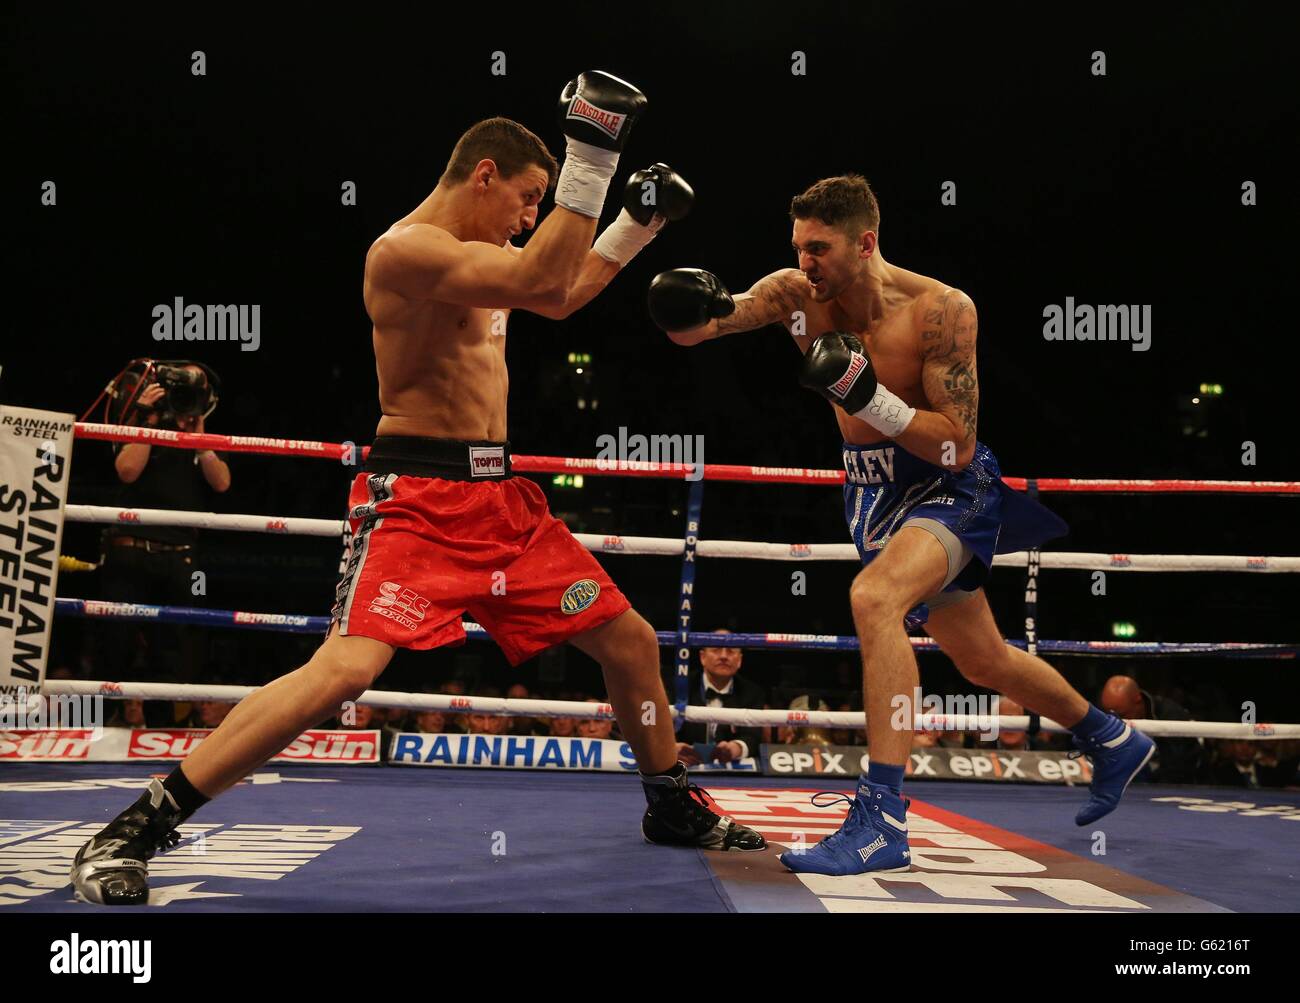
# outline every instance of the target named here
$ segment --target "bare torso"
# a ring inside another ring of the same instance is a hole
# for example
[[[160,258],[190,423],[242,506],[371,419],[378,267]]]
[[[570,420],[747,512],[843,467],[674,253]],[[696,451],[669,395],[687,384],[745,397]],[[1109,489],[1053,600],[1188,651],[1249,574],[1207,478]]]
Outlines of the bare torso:
[[[364,289],[365,306],[371,319],[382,415],[375,434],[500,441],[507,439],[506,411],[508,376],[505,358],[505,332],[510,310],[478,308],[407,298],[372,281],[371,270],[367,265]]]
[[[806,290],[799,308],[804,311],[806,322],[802,336],[794,334],[791,321],[785,322],[801,351],[806,353],[816,337],[830,331],[849,331],[856,335],[866,348],[879,381],[913,407],[928,408],[934,403],[927,399],[922,383],[922,321],[920,301],[924,294],[941,292],[949,287],[934,279],[890,265],[891,282],[882,288],[882,310],[865,329],[852,321],[836,302],[819,303],[814,300],[811,288],[798,272],[799,286]],[[845,442],[855,444],[880,442],[881,434],[865,423],[850,416],[837,405],[832,405]]]

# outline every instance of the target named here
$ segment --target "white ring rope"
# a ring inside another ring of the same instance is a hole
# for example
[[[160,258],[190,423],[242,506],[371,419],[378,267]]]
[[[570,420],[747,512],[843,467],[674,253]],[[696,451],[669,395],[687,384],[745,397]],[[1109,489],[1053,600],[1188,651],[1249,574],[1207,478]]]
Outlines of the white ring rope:
[[[342,520],[212,513],[67,504],[67,521],[124,526],[156,526],[342,538],[347,526]],[[1039,555],[1040,569],[1214,572],[1300,573],[1300,557],[1209,555],[1112,554],[1048,551]],[[407,693],[367,690],[356,702],[374,707],[543,718],[613,719],[610,704]],[[47,681],[43,693],[58,696],[98,696],[121,699],[239,702],[256,687],[192,684]],[[782,726],[863,729],[864,712],[794,711],[689,706],[683,714],[686,721],[750,726]],[[695,550],[702,557],[791,561],[860,561],[852,544],[799,544],[701,539]],[[1247,739],[1300,738],[1300,724],[1253,725],[1237,723],[1134,720],[1129,724],[1153,737]],[[579,542],[592,552],[681,557],[686,547],[681,538],[635,537],[574,533]],[[1023,731],[1031,725],[1029,716],[925,715],[915,716],[915,730],[985,732],[995,723],[1000,730]],[[273,444],[276,451],[321,453],[330,451],[322,444],[250,439],[248,445]],[[1029,562],[1027,552],[996,555],[994,567],[1025,567]],[[1042,731],[1067,732],[1065,728],[1045,718],[1039,721]],[[127,440],[138,441],[147,437],[141,430],[125,429]],[[1131,485],[1157,484],[1133,481]]]
[[[341,537],[345,525],[342,520],[248,515],[138,508],[116,508],[105,506],[69,504],[65,508],[67,521],[103,524],[112,524],[127,528],[138,526],[172,527],[332,537]]]
[[[356,702],[367,706],[422,711],[551,718],[615,719],[610,704],[543,700],[527,700],[370,690],[362,694]],[[45,695],[100,696],[111,699],[236,702],[255,691],[256,687],[222,685],[79,681],[46,681]],[[856,730],[865,727],[865,712],[798,711],[688,706],[684,715],[687,722],[719,723],[753,727],[770,726],[821,727]],[[1152,737],[1251,739],[1300,738],[1300,724],[1253,725],[1221,722],[1134,720],[1128,723]],[[1028,716],[999,716],[923,714],[915,716],[915,730],[980,732],[989,730],[995,721],[1002,731],[1026,731],[1031,723]],[[1064,733],[1069,730],[1047,718],[1040,719],[1041,731]]]
[[[69,521],[126,526],[160,526],[342,538],[345,524],[340,520],[141,509],[122,509],[103,506],[67,505],[66,517]],[[1070,552],[1045,552],[1040,555],[1041,569],[1167,572],[1219,572],[1300,573],[1300,556],[1113,554]],[[703,557],[795,561],[860,561],[853,544],[799,544],[720,540],[699,540],[696,552]],[[574,535],[590,552],[635,555],[682,556],[685,542],[679,538],[622,536],[579,533]],[[995,556],[994,567],[1025,567],[1029,559],[1025,551]]]

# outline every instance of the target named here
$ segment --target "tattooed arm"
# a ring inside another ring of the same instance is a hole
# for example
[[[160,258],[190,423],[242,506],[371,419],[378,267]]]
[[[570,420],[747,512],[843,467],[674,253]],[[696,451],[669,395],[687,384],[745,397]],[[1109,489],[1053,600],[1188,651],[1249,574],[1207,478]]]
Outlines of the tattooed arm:
[[[754,330],[779,321],[788,327],[792,322],[792,315],[803,308],[804,298],[809,290],[808,282],[801,271],[791,268],[775,272],[758,281],[747,292],[734,297],[735,311],[728,316],[712,319],[706,324],[696,328],[668,333],[669,338],[680,345],[693,345],[729,334]]]
[[[920,349],[922,356],[922,385],[931,410],[919,410],[897,440],[903,448],[932,463],[954,469],[964,468],[972,459],[975,447],[979,396],[976,363],[977,316],[974,304],[966,294],[954,289],[947,289],[940,293],[926,296],[918,305],[922,318],[920,328]]]

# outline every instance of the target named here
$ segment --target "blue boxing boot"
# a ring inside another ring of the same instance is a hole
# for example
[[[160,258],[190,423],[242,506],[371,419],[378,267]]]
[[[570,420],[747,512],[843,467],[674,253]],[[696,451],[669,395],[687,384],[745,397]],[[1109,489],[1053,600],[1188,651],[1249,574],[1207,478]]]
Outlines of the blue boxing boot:
[[[1076,816],[1076,824],[1083,827],[1114,811],[1130,782],[1149,762],[1156,750],[1154,741],[1121,719],[1090,706],[1089,712],[1081,722],[1073,728],[1073,742],[1078,752],[1071,754],[1075,758],[1082,755],[1090,759],[1093,773],[1089,800]]]
[[[838,876],[875,872],[897,872],[910,870],[911,864],[907,835],[906,812],[910,802],[889,786],[871,782],[861,776],[855,797],[851,798],[834,792],[823,792],[813,796],[812,803],[819,807],[827,807],[842,800],[850,804],[849,813],[841,828],[804,852],[786,851],[780,855],[780,860],[790,871]],[[817,799],[831,797],[828,802]]]

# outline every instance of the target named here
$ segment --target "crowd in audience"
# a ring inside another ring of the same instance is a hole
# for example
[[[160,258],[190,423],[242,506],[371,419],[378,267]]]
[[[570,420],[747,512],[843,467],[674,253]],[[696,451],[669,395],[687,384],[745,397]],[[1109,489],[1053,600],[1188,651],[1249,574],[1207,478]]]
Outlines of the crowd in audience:
[[[1300,741],[1179,738],[1156,737],[1157,755],[1136,780],[1167,783],[1198,783],[1254,789],[1300,786]],[[788,687],[765,687],[742,675],[743,649],[722,644],[698,650],[698,664],[688,678],[688,703],[695,706],[776,708],[794,711],[827,710],[861,714],[863,707],[861,691],[842,688],[852,682],[851,663],[839,663],[829,681],[843,686],[792,694]],[[388,710],[362,704],[344,709],[336,719],[321,724],[325,728],[454,734],[567,737],[624,740],[616,722],[608,718],[502,716],[477,712]],[[741,727],[690,722],[678,729],[678,756],[689,764],[757,758],[761,744],[867,746],[866,728],[805,726]],[[109,700],[107,726],[143,728],[216,728],[233,705],[214,701],[185,702]],[[1070,736],[1056,732],[999,729],[994,737],[971,732],[918,730],[913,735],[913,750],[946,749],[1071,752]],[[1094,700],[1099,706],[1126,719],[1185,721],[1193,716],[1173,698],[1141,687],[1133,677],[1116,675],[1107,679]],[[602,703],[603,697],[575,690],[550,688],[536,693],[520,682],[503,691],[491,686],[474,686],[476,697]],[[57,665],[46,674],[49,679],[95,678],[92,649],[86,645],[79,660]],[[1022,716],[1026,710],[1009,698],[1000,697],[995,712],[1003,716]],[[439,695],[464,696],[468,691],[462,679],[451,679],[437,688]],[[666,670],[665,685],[669,695],[676,692],[676,679]]]

